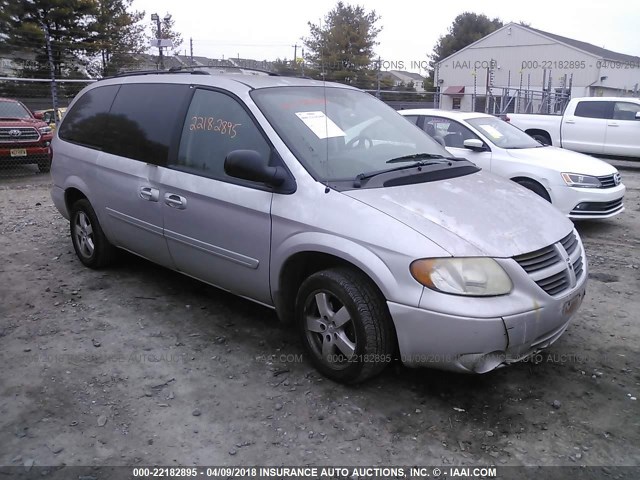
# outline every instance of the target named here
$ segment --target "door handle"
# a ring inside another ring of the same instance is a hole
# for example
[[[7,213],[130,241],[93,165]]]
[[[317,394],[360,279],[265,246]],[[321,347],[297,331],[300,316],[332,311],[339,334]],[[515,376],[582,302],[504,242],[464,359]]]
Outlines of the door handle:
[[[157,202],[159,197],[159,190],[154,188],[148,187],[140,187],[139,194],[139,195],[142,199],[150,201]]]
[[[180,209],[186,209],[187,199],[179,195],[170,193],[166,193],[164,197],[165,203],[169,206],[173,208]]]
[[[565,123],[568,124],[575,124],[575,120],[565,120]]]
[[[617,127],[620,125],[617,123],[608,123],[607,126],[612,127]]]

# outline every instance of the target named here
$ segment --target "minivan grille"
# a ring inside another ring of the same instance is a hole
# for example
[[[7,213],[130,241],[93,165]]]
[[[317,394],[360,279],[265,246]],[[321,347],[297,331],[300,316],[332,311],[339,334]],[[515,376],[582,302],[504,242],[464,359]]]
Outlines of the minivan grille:
[[[30,141],[39,140],[40,136],[36,129],[32,127],[0,127],[0,142],[7,143],[25,142]]]
[[[574,287],[584,274],[584,262],[579,239],[577,234],[573,231],[558,242],[533,252],[514,257],[514,259],[540,288],[552,296],[560,295]]]
[[[515,258],[516,260],[527,273],[535,272],[541,270],[558,262],[560,260],[557,252],[553,246],[550,246],[543,249],[527,254],[521,255]]]
[[[542,280],[536,282],[537,285],[550,295],[556,295],[569,288],[569,280],[567,277],[566,272],[563,271]]]
[[[560,241],[563,247],[570,257],[578,246],[578,241],[576,235],[572,232]]]

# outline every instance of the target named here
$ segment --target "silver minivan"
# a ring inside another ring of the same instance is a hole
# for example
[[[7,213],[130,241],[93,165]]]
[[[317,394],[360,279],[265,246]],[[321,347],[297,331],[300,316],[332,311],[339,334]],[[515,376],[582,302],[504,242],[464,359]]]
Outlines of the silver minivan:
[[[351,87],[304,79],[256,75],[206,75],[193,73],[129,74],[100,81],[84,89],[72,103],[53,141],[52,198],[57,208],[70,222],[72,242],[81,263],[92,268],[106,267],[120,248],[159,264],[274,309],[281,320],[298,329],[309,360],[325,375],[342,383],[364,381],[396,359],[410,366],[426,366],[479,374],[524,359],[560,338],[584,297],[588,269],[583,245],[571,222],[544,200],[524,188],[486,172],[464,159],[452,158],[444,148],[375,97]]]

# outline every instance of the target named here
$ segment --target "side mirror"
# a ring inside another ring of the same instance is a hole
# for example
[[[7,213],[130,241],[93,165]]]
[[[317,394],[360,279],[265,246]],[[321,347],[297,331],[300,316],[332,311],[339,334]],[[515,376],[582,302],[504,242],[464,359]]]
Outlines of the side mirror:
[[[282,168],[269,166],[269,160],[261,156],[257,151],[249,150],[234,150],[227,155],[224,164],[224,169],[227,174],[234,177],[255,182],[261,182],[274,187],[281,186],[287,178],[287,174]]]
[[[640,120],[640,112],[636,112],[635,117],[636,120]]]
[[[478,139],[468,139],[463,142],[464,147],[473,151],[486,151],[487,149],[482,141]]]
[[[42,112],[34,112],[33,114],[36,119],[43,120],[44,116],[44,113]]]

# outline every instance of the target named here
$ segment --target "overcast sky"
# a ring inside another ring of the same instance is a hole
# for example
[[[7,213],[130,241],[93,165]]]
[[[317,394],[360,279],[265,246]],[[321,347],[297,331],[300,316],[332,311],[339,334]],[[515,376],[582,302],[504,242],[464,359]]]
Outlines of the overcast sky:
[[[423,61],[432,50],[439,36],[447,33],[448,28],[458,14],[467,11],[499,18],[505,23],[525,21],[535,28],[583,41],[625,54],[640,56],[640,1],[555,1],[539,0],[535,2],[463,0],[437,1],[432,2],[399,0],[362,0],[358,2],[344,2],[362,5],[367,11],[374,10],[381,18],[378,24],[382,28],[376,53],[386,60],[403,61],[408,68],[412,61]],[[309,34],[308,22],[318,23],[336,4],[338,0],[315,0],[311,2],[287,0],[181,0],[134,0],[133,8],[146,11],[146,18],[157,12],[162,18],[169,12],[175,21],[175,29],[182,33],[184,41],[180,53],[189,50],[189,38],[193,38],[194,54],[214,58],[242,57],[260,60],[293,59],[294,44],[302,45],[301,38]],[[298,46],[298,56],[302,47]]]

